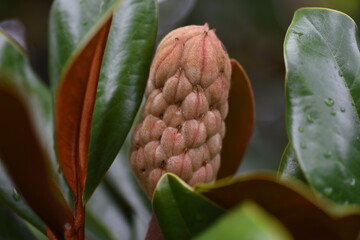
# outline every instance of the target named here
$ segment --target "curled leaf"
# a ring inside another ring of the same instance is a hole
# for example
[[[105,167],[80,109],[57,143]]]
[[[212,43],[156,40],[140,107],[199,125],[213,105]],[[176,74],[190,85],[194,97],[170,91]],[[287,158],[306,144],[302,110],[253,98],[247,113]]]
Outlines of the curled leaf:
[[[234,207],[243,201],[248,200],[253,201],[279,220],[289,231],[295,239],[318,239],[351,240],[356,239],[359,233],[360,219],[360,212],[358,208],[354,209],[340,208],[324,201],[317,200],[311,192],[303,186],[289,181],[280,181],[272,174],[255,174],[237,178],[237,179],[229,181],[221,181],[212,185],[199,185],[195,190],[201,193],[208,198],[224,208],[229,209]]]

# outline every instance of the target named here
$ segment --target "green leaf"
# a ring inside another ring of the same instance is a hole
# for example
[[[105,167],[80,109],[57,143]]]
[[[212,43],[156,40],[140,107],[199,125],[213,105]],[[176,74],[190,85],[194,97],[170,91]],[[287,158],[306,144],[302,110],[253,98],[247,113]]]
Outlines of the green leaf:
[[[36,239],[29,230],[23,222],[16,216],[8,210],[1,206],[0,207],[0,239],[6,239],[27,240],[34,240]]]
[[[89,40],[99,28],[110,16],[116,7],[122,0],[104,0],[100,1],[96,0],[80,0],[76,1],[68,0],[55,0],[52,6],[49,19],[49,71],[52,89],[55,90],[60,80],[60,77],[65,67],[68,63],[81,49]]]
[[[290,142],[288,144],[285,149],[281,160],[278,172],[281,177],[286,177],[290,176],[298,179],[304,182],[305,183],[307,183],[307,181],[296,157],[295,151],[293,149]]]
[[[103,60],[99,79],[92,123],[87,179],[84,195],[85,202],[89,198],[111,165],[120,149],[131,127],[141,102],[148,74],[151,56],[156,36],[157,28],[157,5],[155,0],[127,0],[115,11]]]
[[[251,202],[244,202],[244,203],[223,216],[199,236],[194,239],[199,240],[235,239],[248,240],[261,239],[264,240],[287,240],[292,239],[286,230],[278,221],[255,204]]]
[[[191,239],[199,233],[204,230],[220,216],[225,212],[222,209],[216,206],[208,200],[200,195],[194,192],[189,186],[176,176],[168,173],[162,176],[155,190],[153,197],[153,208],[157,219],[165,239]]]
[[[306,8],[297,11],[286,35],[284,46],[284,52],[287,72],[286,76],[287,130],[297,158],[309,184],[321,193],[339,204],[360,204],[360,166],[359,162],[360,154],[360,129],[359,124],[360,102],[360,79],[359,68],[360,64],[359,37],[357,27],[352,19],[344,14],[330,9]]]
[[[230,209],[235,207],[244,201],[250,200],[256,203],[270,214],[275,217],[285,226],[295,239],[332,239],[336,240],[341,239],[354,239],[359,235],[360,217],[360,209],[358,208],[340,206],[334,205],[324,199],[317,199],[308,187],[300,182],[289,179],[282,181],[277,178],[275,174],[263,174],[249,174],[236,179],[219,181],[214,184],[198,184],[195,190],[220,206]]]

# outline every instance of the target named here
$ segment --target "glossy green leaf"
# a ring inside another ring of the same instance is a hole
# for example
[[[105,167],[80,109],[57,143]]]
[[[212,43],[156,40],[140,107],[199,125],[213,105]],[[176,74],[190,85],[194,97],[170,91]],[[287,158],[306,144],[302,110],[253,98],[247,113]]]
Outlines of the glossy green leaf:
[[[193,191],[189,186],[176,176],[172,174],[165,174],[159,181],[153,196],[153,208],[165,239],[191,239],[199,233],[204,230],[220,216],[224,213],[224,210],[216,206],[205,198]]]
[[[318,239],[337,240],[341,239],[346,240],[356,239],[360,230],[360,209],[358,208],[336,206],[327,201],[316,198],[312,192],[304,185],[300,182],[289,179],[282,181],[277,178],[275,174],[251,174],[240,177],[236,179],[219,181],[214,184],[198,184],[195,191],[200,193],[212,201],[227,209],[233,208],[242,202],[247,200],[251,200],[275,217],[285,226],[295,239]]]
[[[199,240],[207,240],[230,239],[253,240],[257,239],[266,240],[290,240],[292,238],[283,226],[278,221],[255,204],[251,202],[244,202],[244,203],[224,215],[206,230],[194,239]]]
[[[148,74],[151,56],[156,36],[157,28],[157,6],[155,0],[125,0],[121,6],[115,11],[102,64],[92,122],[87,179],[84,195],[84,199],[87,200],[100,182],[114,160],[122,145],[131,127],[141,102]]]
[[[23,222],[16,216],[7,209],[3,208],[5,207],[0,206],[0,239],[4,239],[4,240],[8,239],[25,240],[34,240],[36,239],[29,230]]]
[[[49,138],[52,129],[51,120],[51,99],[49,91],[40,82],[37,77],[32,71],[27,58],[21,48],[3,33],[1,31],[0,36],[0,110],[1,114],[0,123],[0,154],[9,174],[26,201],[42,220],[59,236],[63,235],[65,223],[72,223],[71,211],[54,181],[54,177],[49,160],[53,157],[52,144],[52,138]],[[35,218],[33,218],[32,214],[20,200],[18,205],[9,199],[9,184],[4,186],[2,200],[6,206],[12,209],[21,216],[25,216],[27,220],[42,231],[44,231],[42,224]]]
[[[359,37],[357,27],[353,20],[345,14],[330,9],[306,8],[297,11],[286,35],[284,46],[284,52],[287,72],[286,76],[287,130],[297,158],[309,184],[321,193],[339,204],[360,203],[360,143],[360,128],[359,124],[360,102],[360,79],[359,68],[360,64]]]
[[[100,1],[96,0],[81,0],[77,1],[69,0],[57,0],[53,2],[50,14],[49,21],[49,71],[52,89],[55,90],[60,80],[60,77],[66,66],[72,57],[76,55],[89,40],[104,22],[111,15],[115,8],[122,0],[104,0]]]
[[[287,177],[290,176],[298,179],[304,182],[305,183],[307,183],[307,181],[297,159],[294,151],[291,145],[291,143],[289,143],[286,147],[282,156],[278,172],[279,176],[283,177]]]

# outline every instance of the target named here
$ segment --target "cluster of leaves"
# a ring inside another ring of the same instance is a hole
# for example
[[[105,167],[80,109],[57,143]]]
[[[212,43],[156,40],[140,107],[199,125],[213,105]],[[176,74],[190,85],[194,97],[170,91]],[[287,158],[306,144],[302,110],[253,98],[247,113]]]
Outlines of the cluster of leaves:
[[[24,50],[4,32],[0,32],[0,154],[6,173],[0,165],[0,205],[0,238],[32,239],[48,237],[52,239],[83,239],[85,218],[87,239],[114,239],[109,230],[91,211],[85,211],[85,205],[101,182],[121,148],[126,152],[126,139],[141,102],[156,34],[157,10],[155,0],[133,0],[79,1],[55,0],[50,14],[49,55],[50,88],[45,87],[32,70]],[[357,239],[360,228],[360,188],[360,175],[355,174],[360,168],[357,158],[360,154],[360,129],[359,124],[360,98],[360,64],[359,37],[355,23],[346,15],[329,9],[302,9],[297,12],[285,38],[284,49],[286,66],[287,126],[290,142],[284,153],[278,173],[255,173],[233,178],[249,143],[254,120],[254,105],[251,87],[246,73],[236,61],[232,62],[233,68],[226,136],[222,153],[222,163],[216,184],[199,184],[192,189],[174,175],[166,174],[161,178],[153,195],[152,208],[155,214],[150,224],[147,239],[159,238],[158,225],[164,238],[171,239]],[[134,217],[138,210],[122,191],[116,191],[115,184],[122,185],[122,179],[116,182],[104,180],[104,185],[108,190],[106,196],[115,199],[129,226],[136,233]],[[11,214],[8,209],[14,211],[22,220]]]

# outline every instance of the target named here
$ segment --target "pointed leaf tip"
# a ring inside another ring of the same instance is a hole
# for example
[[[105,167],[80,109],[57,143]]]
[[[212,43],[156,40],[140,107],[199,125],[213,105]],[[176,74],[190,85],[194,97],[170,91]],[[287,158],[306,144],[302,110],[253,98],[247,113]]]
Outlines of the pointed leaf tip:
[[[178,177],[173,174],[168,173],[163,175],[158,183],[153,196],[153,208],[163,235],[167,239],[191,239],[196,235],[207,228],[212,223],[221,215],[224,213],[224,210],[215,205],[204,197],[197,193]]]
[[[111,17],[103,23],[96,33],[72,61],[65,72],[59,86],[56,99],[55,122],[57,145],[57,151],[62,169],[65,177],[72,191],[77,198],[82,195],[86,178],[88,155],[92,115],[95,101],[97,86],[102,59],[111,22]]]
[[[142,100],[145,86],[149,71],[149,68],[157,31],[157,5],[156,0],[126,0],[114,12],[113,22],[109,36],[102,64],[92,123],[87,177],[85,190],[83,196],[85,202],[89,199],[114,161],[130,130]]]

